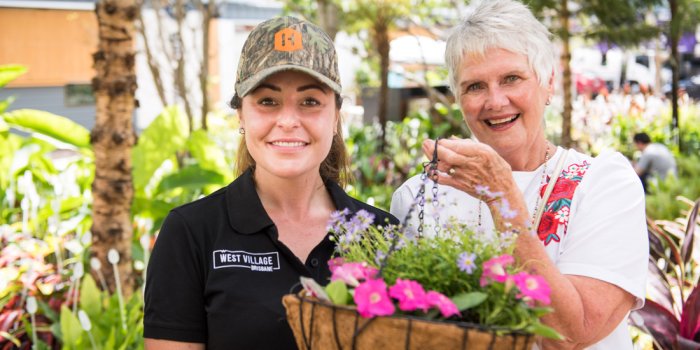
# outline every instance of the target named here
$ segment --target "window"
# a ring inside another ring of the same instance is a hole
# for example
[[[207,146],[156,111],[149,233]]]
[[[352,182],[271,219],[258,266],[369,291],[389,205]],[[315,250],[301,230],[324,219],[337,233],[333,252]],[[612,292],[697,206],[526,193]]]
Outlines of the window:
[[[70,107],[91,106],[95,104],[95,99],[93,94],[91,84],[68,84],[64,86],[64,102],[66,107]]]

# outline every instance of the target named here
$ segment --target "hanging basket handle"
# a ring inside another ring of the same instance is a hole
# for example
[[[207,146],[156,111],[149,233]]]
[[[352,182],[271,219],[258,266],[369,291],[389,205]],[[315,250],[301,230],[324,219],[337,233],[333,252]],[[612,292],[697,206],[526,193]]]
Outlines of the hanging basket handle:
[[[433,195],[432,204],[437,209],[438,199],[437,168],[439,159],[438,156],[438,143],[439,137],[435,141],[435,146],[433,152],[433,157],[427,162],[423,163],[423,170],[421,174],[421,185],[419,190],[403,220],[404,225],[402,231],[406,230],[406,224],[411,218],[416,206],[420,207],[418,215],[419,224],[417,228],[418,237],[422,237],[424,229],[424,217],[425,195],[426,184],[429,178],[433,181],[432,190]],[[381,262],[378,275],[381,276],[383,270],[386,265],[388,258],[396,249],[398,241],[399,235],[395,235],[392,240],[392,244]],[[441,228],[439,224],[439,217],[438,212],[435,208],[435,222],[434,229],[436,235],[440,233]]]

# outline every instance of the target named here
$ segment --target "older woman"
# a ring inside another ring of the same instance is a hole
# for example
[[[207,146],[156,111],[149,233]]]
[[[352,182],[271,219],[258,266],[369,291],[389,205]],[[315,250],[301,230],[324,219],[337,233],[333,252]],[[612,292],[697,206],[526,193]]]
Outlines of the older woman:
[[[555,57],[548,31],[522,3],[510,0],[489,0],[472,4],[468,13],[448,38],[446,57],[452,88],[474,139],[448,139],[439,141],[437,180],[444,194],[436,199],[443,204],[439,217],[449,217],[478,226],[485,232],[491,231],[517,233],[515,255],[520,264],[531,272],[544,276],[552,288],[551,303],[554,311],[541,320],[565,336],[565,341],[543,341],[540,348],[632,349],[626,318],[630,310],[641,307],[644,299],[648,252],[643,189],[627,159],[618,153],[606,153],[593,158],[575,151],[556,146],[545,138],[544,112],[553,95]],[[400,219],[404,217],[421,185],[420,179],[414,177],[401,186],[393,195],[391,212]],[[425,154],[432,158],[435,141],[427,140],[422,144]],[[416,220],[405,224],[415,229]],[[427,214],[434,206],[425,206]],[[434,216],[425,215],[426,223]]]

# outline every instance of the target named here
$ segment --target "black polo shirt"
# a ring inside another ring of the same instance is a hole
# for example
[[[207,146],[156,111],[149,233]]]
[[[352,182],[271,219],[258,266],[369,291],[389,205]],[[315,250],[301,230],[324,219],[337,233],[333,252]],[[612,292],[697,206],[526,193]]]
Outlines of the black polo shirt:
[[[328,236],[310,252],[306,262],[302,262],[279,240],[276,227],[265,211],[255,189],[250,169],[229,185],[206,197],[172,210],[164,221],[148,265],[145,295],[144,337],[207,344],[207,349],[297,349],[286,319],[281,299],[284,294],[299,291],[299,276],[312,277],[323,285],[327,284],[330,276],[327,262],[331,257],[335,246]],[[326,182],[326,188],[338,210],[346,208],[353,213],[363,209],[375,215],[375,224],[398,223],[394,216],[350,197],[335,182]]]

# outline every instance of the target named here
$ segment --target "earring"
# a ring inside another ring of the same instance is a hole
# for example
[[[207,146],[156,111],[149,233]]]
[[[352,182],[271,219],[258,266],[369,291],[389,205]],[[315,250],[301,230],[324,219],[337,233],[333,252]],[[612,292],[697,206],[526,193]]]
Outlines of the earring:
[[[245,129],[241,127],[240,129],[239,127],[239,134],[240,134],[244,135],[245,133]]]
[[[550,95],[547,99],[545,104],[548,105],[552,104],[551,103],[551,97]]]

